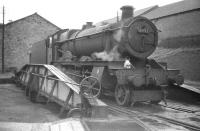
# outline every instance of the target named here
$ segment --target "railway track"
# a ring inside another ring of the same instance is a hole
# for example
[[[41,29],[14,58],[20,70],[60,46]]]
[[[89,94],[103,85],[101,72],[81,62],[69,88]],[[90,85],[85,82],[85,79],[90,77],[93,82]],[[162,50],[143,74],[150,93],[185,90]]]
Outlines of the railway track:
[[[200,116],[200,107],[198,106],[193,105],[189,105],[185,103],[186,104],[181,104],[177,102],[172,100],[168,100],[168,104],[166,106],[164,103],[160,102],[159,104],[155,104],[144,102],[142,103],[149,104],[150,104],[154,106],[165,107],[163,108],[171,109],[183,112],[189,113],[193,113],[198,116]]]
[[[173,109],[179,111],[190,113],[195,113],[200,112],[200,109],[198,110],[189,109],[184,107],[180,105],[177,106],[171,105],[157,104],[153,104],[151,105],[157,106],[161,106],[166,108]],[[200,116],[200,114],[196,114],[199,116]]]
[[[121,107],[110,104],[108,104],[109,108],[108,106],[109,110],[124,114],[128,115],[130,117],[144,117],[142,118],[151,117],[158,118],[162,120],[166,121],[175,125],[181,126],[190,130],[195,131],[200,131],[200,126],[193,125],[189,123],[184,122],[173,119],[158,115],[150,113],[144,112],[134,111],[129,109],[125,107]]]

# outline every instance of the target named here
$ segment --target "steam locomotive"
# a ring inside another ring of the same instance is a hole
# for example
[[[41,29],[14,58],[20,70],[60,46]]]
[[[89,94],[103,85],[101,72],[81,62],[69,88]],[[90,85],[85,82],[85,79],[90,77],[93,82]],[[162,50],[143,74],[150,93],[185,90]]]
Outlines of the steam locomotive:
[[[159,63],[152,59],[147,59],[156,49],[158,42],[158,34],[156,26],[148,19],[140,16],[136,17],[133,17],[133,6],[124,6],[121,8],[122,12],[121,20],[111,24],[107,24],[105,23],[100,26],[94,26],[89,22],[80,30],[62,30],[48,37],[44,42],[40,42],[40,44],[34,44],[31,50],[30,59],[31,63],[43,63],[52,64],[60,68],[63,72],[72,77],[75,81],[79,82],[87,76],[91,76],[97,79],[102,84],[98,85],[91,85],[94,89],[92,93],[99,97],[105,95],[110,95],[114,96],[118,105],[127,106],[136,102],[147,101],[157,103],[166,98],[165,88],[170,84],[174,84],[181,85],[184,80],[179,70],[169,70],[166,63]],[[39,52],[44,54],[37,53]]]

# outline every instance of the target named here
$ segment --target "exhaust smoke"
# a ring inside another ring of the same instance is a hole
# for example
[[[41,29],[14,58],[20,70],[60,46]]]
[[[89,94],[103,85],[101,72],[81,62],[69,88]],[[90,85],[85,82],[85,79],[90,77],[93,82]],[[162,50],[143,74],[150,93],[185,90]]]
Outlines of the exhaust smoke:
[[[119,46],[122,40],[123,34],[124,36],[124,31],[122,29],[121,27],[120,29],[115,32],[114,33],[112,37],[114,39],[112,40],[108,43],[105,44],[109,44],[112,45],[110,50],[108,51],[104,50],[103,52],[98,52],[100,53],[95,52],[93,55],[98,58],[104,61],[111,61],[120,60],[121,56],[119,52],[118,51]]]
[[[118,45],[115,45],[111,51],[109,52],[105,51],[97,53],[96,51],[94,54],[95,56],[100,59],[104,61],[110,61],[119,60],[120,59],[120,55],[118,51]]]

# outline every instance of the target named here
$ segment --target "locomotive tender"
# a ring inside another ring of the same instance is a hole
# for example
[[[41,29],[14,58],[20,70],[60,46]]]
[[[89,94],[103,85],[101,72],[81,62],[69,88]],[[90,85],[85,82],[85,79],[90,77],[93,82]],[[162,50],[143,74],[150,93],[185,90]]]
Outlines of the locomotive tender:
[[[89,22],[80,30],[62,30],[47,38],[47,40],[42,44],[44,51],[43,50],[44,55],[38,57],[38,48],[43,49],[36,44],[33,46],[31,54],[31,63],[42,63],[53,64],[59,67],[65,73],[75,79],[74,80],[79,82],[87,76],[92,76],[97,79],[102,84],[98,85],[93,85],[89,88],[94,88],[93,92],[87,92],[97,95],[95,96],[110,95],[114,95],[118,105],[127,106],[136,102],[143,101],[148,101],[157,103],[164,99],[166,94],[163,88],[170,84],[177,84],[179,85],[183,83],[183,78],[179,70],[169,70],[166,63],[159,63],[152,59],[147,58],[153,53],[157,46],[158,42],[158,34],[157,29],[151,21],[143,17],[133,17],[133,6],[124,6],[121,8],[122,12],[122,16],[121,20],[111,24],[106,24],[99,26],[94,26]],[[42,60],[41,57],[45,57]]]

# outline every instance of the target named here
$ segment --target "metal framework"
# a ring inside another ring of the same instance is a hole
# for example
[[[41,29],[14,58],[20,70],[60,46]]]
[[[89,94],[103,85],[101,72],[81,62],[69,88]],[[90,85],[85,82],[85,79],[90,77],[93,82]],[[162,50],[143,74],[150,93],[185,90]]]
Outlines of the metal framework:
[[[21,85],[20,86],[24,88],[27,96],[30,96],[30,100],[34,102],[39,102],[41,96],[43,96],[47,98],[46,102],[47,104],[51,101],[55,102],[60,105],[61,105],[61,107],[59,115],[63,115],[61,114],[66,110],[70,112],[71,113],[75,110],[82,114],[80,115],[89,116],[91,115],[91,104],[95,104],[95,103],[97,99],[96,97],[100,91],[101,87],[99,81],[95,77],[91,76],[82,79],[81,83],[79,84],[76,82],[71,78],[65,74],[59,69],[52,65],[36,64],[32,65],[25,65],[16,75],[16,82]],[[78,76],[74,74],[74,77],[81,77],[79,76]]]

